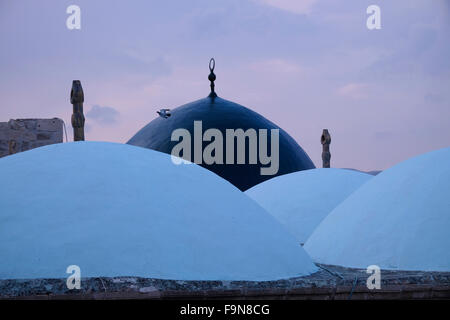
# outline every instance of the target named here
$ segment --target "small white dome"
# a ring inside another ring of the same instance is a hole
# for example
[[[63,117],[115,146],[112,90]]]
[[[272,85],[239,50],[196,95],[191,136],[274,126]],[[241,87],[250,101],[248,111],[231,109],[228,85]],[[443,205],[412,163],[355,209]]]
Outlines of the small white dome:
[[[351,170],[331,168],[320,168],[292,173],[273,178],[258,185],[246,191],[246,194],[257,202],[283,224],[296,238],[298,242],[305,243],[308,238],[321,221],[341,202],[365,182],[372,178],[372,176],[361,172]]]
[[[326,217],[309,238],[304,247],[316,262],[350,267],[365,268],[371,265],[377,265],[382,268],[388,269],[434,271],[450,271],[450,147],[415,157],[401,163],[377,175],[352,194]]]
[[[196,165],[175,165],[167,154],[128,145],[99,142],[78,142],[46,146],[0,159],[0,175],[2,179],[0,194],[0,279],[37,278],[67,278],[66,269],[69,265],[79,265],[82,277],[112,276],[136,276],[169,279],[194,280],[266,280],[292,277],[312,273],[317,269],[305,252],[277,221],[239,190],[211,172]]]

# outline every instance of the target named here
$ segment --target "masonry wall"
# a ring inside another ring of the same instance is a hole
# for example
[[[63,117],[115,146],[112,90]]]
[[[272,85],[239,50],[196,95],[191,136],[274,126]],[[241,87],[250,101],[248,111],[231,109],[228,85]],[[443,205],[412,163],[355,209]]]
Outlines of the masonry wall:
[[[59,143],[63,142],[63,121],[57,117],[52,119],[12,119],[7,122],[0,122],[0,157],[3,157],[12,154],[55,143]]]

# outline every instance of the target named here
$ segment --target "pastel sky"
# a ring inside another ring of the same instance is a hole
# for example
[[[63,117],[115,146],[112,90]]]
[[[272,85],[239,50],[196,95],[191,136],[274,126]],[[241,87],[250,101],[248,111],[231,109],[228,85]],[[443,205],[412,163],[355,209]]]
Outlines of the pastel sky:
[[[219,96],[247,106],[284,128],[306,151],[317,166],[321,166],[320,136],[323,128],[328,128],[332,137],[332,167],[349,167],[364,170],[384,169],[413,156],[450,145],[450,1],[444,0],[304,0],[188,0],[141,1],[83,0],[0,0],[0,121],[19,118],[62,118],[68,127],[69,141],[72,137],[70,121],[72,110],[69,99],[72,80],[81,79],[85,94],[86,140],[126,142],[135,132],[157,116],[156,110],[175,107],[207,96],[209,92],[208,63],[211,56],[216,59],[216,90]],[[81,30],[70,30],[66,28],[67,8],[71,3],[81,7]],[[367,30],[367,6],[375,4],[381,8],[381,30]]]

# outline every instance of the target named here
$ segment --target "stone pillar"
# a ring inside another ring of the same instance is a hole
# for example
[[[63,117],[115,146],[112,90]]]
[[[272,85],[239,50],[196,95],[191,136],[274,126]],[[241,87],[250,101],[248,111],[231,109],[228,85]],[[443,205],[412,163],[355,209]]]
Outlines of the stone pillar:
[[[330,168],[330,163],[331,155],[329,147],[331,142],[331,137],[328,131],[328,129],[323,129],[323,132],[321,138],[321,143],[323,147],[322,156],[323,164],[323,168]]]
[[[84,130],[85,118],[83,112],[84,93],[81,84],[80,80],[73,80],[72,88],[70,96],[70,101],[73,106],[73,112],[71,120],[72,125],[74,132],[74,141],[85,141]]]
[[[8,150],[9,148],[8,152],[10,156],[11,155],[17,153],[17,144],[15,140],[10,140],[8,144]]]

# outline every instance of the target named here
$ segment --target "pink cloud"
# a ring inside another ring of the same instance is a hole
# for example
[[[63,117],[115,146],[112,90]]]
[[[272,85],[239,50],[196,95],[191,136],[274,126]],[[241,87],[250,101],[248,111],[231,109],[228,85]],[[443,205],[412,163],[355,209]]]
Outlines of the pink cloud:
[[[341,87],[337,90],[338,94],[342,96],[347,97],[354,99],[359,99],[366,98],[367,96],[367,90],[368,86],[367,84],[359,83],[350,83]]]
[[[313,6],[317,1],[318,0],[255,0],[258,2],[274,7],[287,11],[297,14],[308,14],[310,13]]]

